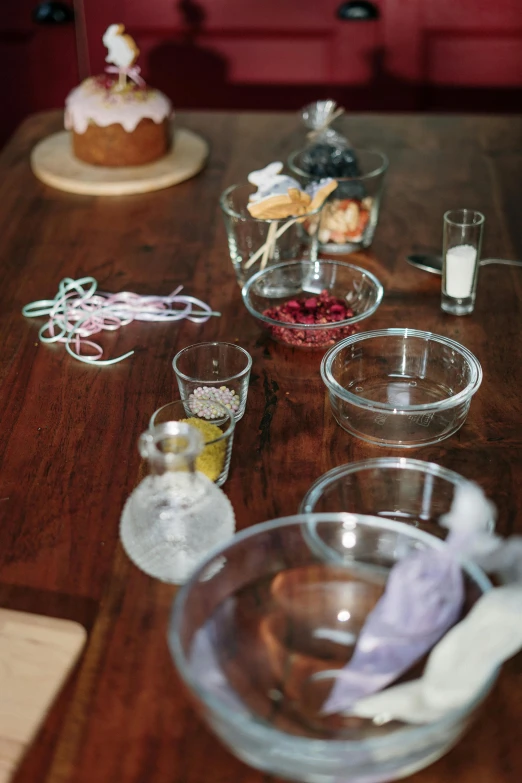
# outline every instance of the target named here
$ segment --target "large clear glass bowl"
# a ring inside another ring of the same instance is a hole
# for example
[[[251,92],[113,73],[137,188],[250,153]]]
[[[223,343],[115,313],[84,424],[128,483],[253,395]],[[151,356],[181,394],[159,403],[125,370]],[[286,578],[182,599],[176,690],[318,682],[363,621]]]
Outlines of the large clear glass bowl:
[[[321,375],[328,391],[333,415],[342,428],[354,436],[376,445],[411,448],[437,443],[455,433],[465,422],[473,395],[479,388],[482,378],[481,366],[476,358],[467,348],[448,338],[428,332],[411,329],[390,328],[353,335],[339,342],[324,355],[321,366]]]
[[[436,722],[418,727],[394,721],[378,725],[374,721],[338,715],[324,716],[321,710],[333,681],[317,675],[344,667],[366,618],[382,594],[388,573],[396,561],[421,548],[443,548],[444,542],[414,527],[398,522],[347,514],[330,513],[294,516],[260,524],[239,533],[207,559],[178,594],[174,604],[168,638],[175,663],[203,719],[234,755],[265,773],[307,783],[378,783],[403,777],[432,763],[456,743],[495,681],[496,673],[471,703]],[[490,583],[476,565],[463,563],[466,614]]]
[[[246,308],[269,332],[272,339],[292,347],[320,349],[331,346],[345,335],[354,331],[354,326],[374,313],[380,305],[383,295],[383,287],[375,276],[363,268],[344,262],[328,259],[324,259],[313,262],[304,260],[289,262],[270,267],[254,275],[243,288],[242,295]],[[353,310],[353,317],[332,323],[320,324],[283,323],[267,315],[266,311],[292,300],[299,300],[317,297],[325,289],[330,295],[339,299]]]
[[[366,460],[338,466],[319,477],[307,492],[300,505],[300,511],[304,513],[347,512],[381,517],[409,523],[438,537],[445,538],[448,530],[440,525],[440,518],[450,511],[457,489],[471,483],[459,474],[435,463],[408,458],[391,456]],[[491,518],[490,529],[494,528],[494,519]]]

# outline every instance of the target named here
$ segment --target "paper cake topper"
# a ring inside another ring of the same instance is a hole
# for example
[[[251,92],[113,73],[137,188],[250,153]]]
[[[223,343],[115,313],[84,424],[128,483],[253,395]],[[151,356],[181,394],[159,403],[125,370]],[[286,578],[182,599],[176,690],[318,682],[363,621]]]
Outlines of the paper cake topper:
[[[111,63],[122,69],[129,68],[135,63],[139,55],[139,50],[133,38],[129,35],[125,33],[125,26],[122,24],[111,24],[107,29],[103,37],[103,44],[108,48],[108,53],[105,59],[107,63]]]
[[[111,24],[107,29],[103,36],[103,42],[109,51],[104,61],[113,64],[105,69],[110,73],[118,73],[119,77],[119,88],[122,89],[126,86],[126,77],[128,77],[140,86],[145,86],[145,83],[140,76],[140,68],[134,65],[140,53],[138,48],[133,38],[129,35],[125,33],[125,26],[122,24]]]
[[[266,241],[250,258],[243,268],[247,270],[261,258],[260,269],[264,269],[270,257],[274,254],[276,240],[295,222],[304,222],[306,214],[317,211],[326,199],[336,188],[338,183],[333,179],[324,179],[317,183],[312,183],[303,189],[297,180],[290,176],[281,174],[283,164],[277,160],[262,169],[251,172],[248,176],[248,181],[259,189],[249,196],[248,211],[253,218],[272,221],[269,227]],[[287,222],[278,228],[278,220],[288,218]]]
[[[297,217],[318,209],[326,198],[337,186],[337,182],[332,179],[324,180],[303,190],[299,182],[292,177],[280,173],[283,167],[282,163],[278,161],[270,164],[263,169],[251,172],[248,177],[249,182],[257,186],[258,190],[250,196],[249,203],[247,209],[254,218],[276,220],[289,217]]]

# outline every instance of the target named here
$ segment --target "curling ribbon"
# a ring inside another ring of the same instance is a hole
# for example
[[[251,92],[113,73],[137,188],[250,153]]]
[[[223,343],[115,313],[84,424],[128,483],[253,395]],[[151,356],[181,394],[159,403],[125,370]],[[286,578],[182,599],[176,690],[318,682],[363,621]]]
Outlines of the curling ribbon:
[[[103,331],[114,331],[134,321],[162,322],[186,319],[196,323],[204,323],[212,316],[220,315],[199,299],[190,296],[180,295],[181,285],[168,296],[143,296],[130,292],[114,294],[97,291],[98,284],[95,278],[88,276],[79,279],[65,278],[60,282],[57,294],[52,300],[37,300],[25,306],[21,313],[27,317],[48,316],[48,321],[39,329],[39,339],[45,343],[62,342],[71,356],[85,363],[108,366],[130,357],[135,351],[130,351],[116,358],[102,360],[103,348],[88,338]],[[90,347],[96,353],[90,356],[81,355],[84,347]],[[201,308],[195,311],[194,306]]]
[[[141,70],[140,66],[127,67],[109,66],[105,68],[106,73],[124,74],[131,79],[134,83],[140,87],[145,87],[146,83],[144,79],[140,76]]]

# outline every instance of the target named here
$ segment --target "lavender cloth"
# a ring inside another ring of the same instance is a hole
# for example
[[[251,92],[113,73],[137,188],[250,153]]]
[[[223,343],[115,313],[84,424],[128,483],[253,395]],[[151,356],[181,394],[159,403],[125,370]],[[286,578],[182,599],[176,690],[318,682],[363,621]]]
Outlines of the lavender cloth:
[[[451,551],[424,550],[399,561],[391,571],[384,594],[368,617],[360,635],[352,658],[346,666],[338,672],[336,681],[322,711],[327,714],[348,710],[356,701],[384,688],[399,677],[427,653],[459,618],[464,600],[464,589],[461,568]]]

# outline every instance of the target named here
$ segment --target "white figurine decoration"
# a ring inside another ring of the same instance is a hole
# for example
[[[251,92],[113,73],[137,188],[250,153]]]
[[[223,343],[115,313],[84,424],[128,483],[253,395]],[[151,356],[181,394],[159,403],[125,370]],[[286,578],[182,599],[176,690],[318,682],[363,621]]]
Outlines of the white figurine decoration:
[[[247,271],[261,257],[260,270],[263,270],[268,262],[274,255],[277,239],[296,222],[301,222],[306,218],[300,217],[308,213],[316,211],[337,186],[337,181],[329,178],[316,183],[311,183],[310,192],[302,187],[295,178],[282,174],[283,163],[276,161],[259,170],[253,171],[248,175],[248,182],[257,187],[257,191],[250,195],[247,208],[251,216],[257,219],[270,221],[265,242],[250,258],[243,268]],[[290,218],[279,228],[278,221],[286,218]]]
[[[280,175],[283,168],[283,163],[277,161],[268,165],[263,169],[251,172],[248,176],[248,182],[258,187],[258,191],[250,196],[249,201],[256,202],[277,195],[287,195],[289,189],[294,188],[300,190],[300,184],[293,178],[287,175]]]
[[[119,88],[125,87],[127,76],[140,86],[144,86],[144,82],[140,75],[140,68],[134,65],[139,55],[139,50],[133,38],[129,35],[125,33],[125,26],[122,24],[111,24],[107,29],[103,36],[103,43],[107,47],[108,51],[105,61],[113,65],[106,68],[108,73],[119,73]]]

